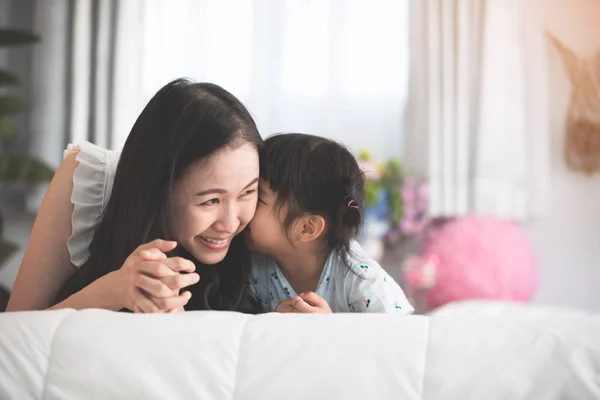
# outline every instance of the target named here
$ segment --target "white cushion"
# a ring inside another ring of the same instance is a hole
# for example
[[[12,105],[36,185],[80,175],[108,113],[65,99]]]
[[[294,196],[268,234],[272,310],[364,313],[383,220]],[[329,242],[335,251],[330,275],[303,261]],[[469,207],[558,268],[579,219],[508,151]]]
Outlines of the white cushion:
[[[296,399],[462,399],[545,399],[600,399],[600,317],[584,315],[534,316],[525,318],[508,315],[482,316],[398,316],[382,314],[341,314],[329,315],[268,314],[256,316],[219,312],[192,312],[170,315],[135,315],[96,310],[61,310],[57,311],[0,314],[0,399]]]
[[[567,307],[551,306],[518,302],[490,300],[465,300],[450,303],[434,310],[427,315],[433,316],[463,316],[486,315],[509,315],[514,317],[549,316],[583,316],[592,314],[584,310],[576,309]]]

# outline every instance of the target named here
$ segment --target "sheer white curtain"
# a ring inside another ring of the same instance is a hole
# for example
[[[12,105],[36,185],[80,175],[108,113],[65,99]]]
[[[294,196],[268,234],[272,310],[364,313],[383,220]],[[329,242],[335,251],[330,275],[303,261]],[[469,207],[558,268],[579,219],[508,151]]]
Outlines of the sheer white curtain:
[[[163,0],[141,1],[126,1],[125,16],[119,18],[119,38],[121,52],[117,54],[116,83],[114,92],[113,147],[120,147],[142,107],[161,86],[176,77],[189,77],[195,80],[214,82],[231,91],[247,105],[257,122],[264,137],[275,132],[298,131],[319,134],[340,140],[354,149],[369,147],[377,157],[398,156],[402,146],[403,112],[406,98],[408,67],[408,2],[393,0],[312,0],[249,1],[243,0]]]
[[[546,47],[540,22],[527,13],[522,0],[458,0],[451,2],[432,0],[416,0],[411,2],[411,85],[407,113],[406,152],[408,165],[427,176],[431,186],[431,212],[435,215],[460,215],[470,212],[485,213],[507,218],[524,219],[536,216],[544,211],[549,179],[549,145]]]
[[[217,83],[238,96],[253,114],[264,137],[276,132],[297,131],[314,133],[340,140],[355,150],[368,146],[377,157],[395,156],[401,151],[408,72],[408,2],[393,0],[253,0],[54,0],[35,2],[35,29],[44,40],[34,50],[32,70],[33,103],[30,126],[33,137],[31,152],[57,167],[67,143],[88,140],[110,148],[120,148],[141,110],[153,94],[167,82],[180,77]],[[39,195],[32,196],[30,208],[36,209],[43,192],[40,188]]]

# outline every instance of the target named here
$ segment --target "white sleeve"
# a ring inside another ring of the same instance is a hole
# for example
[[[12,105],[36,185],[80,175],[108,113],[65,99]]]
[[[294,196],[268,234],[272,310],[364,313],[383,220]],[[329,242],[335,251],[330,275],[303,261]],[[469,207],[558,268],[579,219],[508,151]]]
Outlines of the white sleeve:
[[[405,315],[410,314],[414,312],[414,308],[407,299],[403,291],[397,282],[382,269],[374,260],[373,263],[359,265],[359,268],[364,267],[365,272],[352,270],[347,272],[346,279],[346,292],[348,295],[348,302],[353,312],[370,313],[391,313]]]
[[[89,248],[93,238],[96,226],[100,220],[111,193],[117,164],[120,153],[102,148],[88,142],[84,142],[79,145],[69,144],[64,152],[64,158],[72,154],[76,154],[75,160],[79,163],[74,172],[73,179],[73,191],[71,197],[71,201],[74,207],[72,218],[72,234],[68,240],[67,245],[72,265],[79,267],[86,262],[90,254]]]
[[[357,242],[351,241],[351,256],[346,257],[345,263],[350,269],[345,276],[345,289],[349,308],[354,312],[387,313],[406,315],[414,312],[414,308],[407,299],[403,291],[397,282],[374,260],[363,250]]]

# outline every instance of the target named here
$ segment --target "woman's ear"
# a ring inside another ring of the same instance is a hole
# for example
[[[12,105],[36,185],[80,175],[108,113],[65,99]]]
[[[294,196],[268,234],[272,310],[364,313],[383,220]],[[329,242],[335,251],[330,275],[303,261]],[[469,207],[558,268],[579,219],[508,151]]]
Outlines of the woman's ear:
[[[308,214],[299,218],[296,222],[294,228],[294,235],[299,242],[310,242],[319,238],[324,231],[326,226],[325,220],[322,216],[313,214]]]

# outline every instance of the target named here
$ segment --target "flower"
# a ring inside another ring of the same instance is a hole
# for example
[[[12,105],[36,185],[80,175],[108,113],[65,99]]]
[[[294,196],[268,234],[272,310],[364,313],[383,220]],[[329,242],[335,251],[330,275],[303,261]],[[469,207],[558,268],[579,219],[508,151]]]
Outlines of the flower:
[[[371,153],[370,151],[366,149],[362,149],[361,151],[360,149],[359,156],[360,160],[367,162],[371,160]]]
[[[424,233],[430,223],[430,219],[428,214],[429,200],[429,187],[426,182],[413,179],[406,179],[400,188],[400,192],[403,200],[403,212],[402,217],[397,225],[391,229],[388,235],[388,239],[391,243],[403,236],[418,236]]]
[[[377,165],[363,160],[357,160],[359,167],[364,174],[367,181],[379,182],[381,178],[381,174],[379,169]]]

